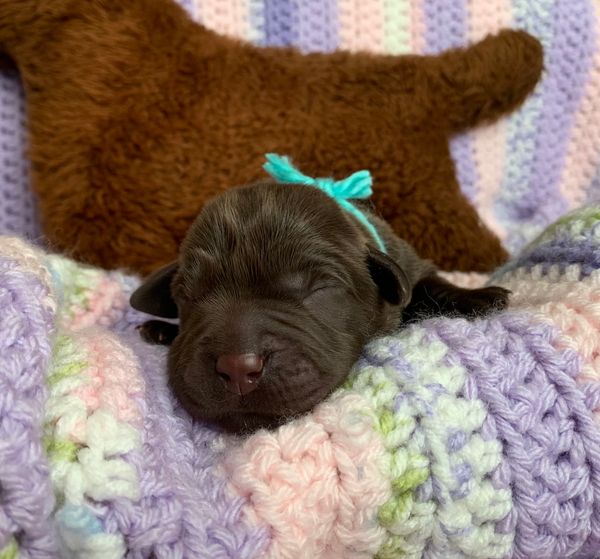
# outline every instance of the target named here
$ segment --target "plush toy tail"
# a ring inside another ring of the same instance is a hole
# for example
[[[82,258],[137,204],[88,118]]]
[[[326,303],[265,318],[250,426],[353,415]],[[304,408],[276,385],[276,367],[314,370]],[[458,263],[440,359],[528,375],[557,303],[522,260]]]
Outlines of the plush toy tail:
[[[450,50],[437,57],[429,57],[426,71],[434,96],[433,104],[440,120],[446,122],[451,132],[457,132],[481,123],[490,122],[515,109],[523,102],[539,81],[543,68],[543,48],[538,40],[525,32],[516,30],[504,30],[496,35],[490,36],[467,48]]]

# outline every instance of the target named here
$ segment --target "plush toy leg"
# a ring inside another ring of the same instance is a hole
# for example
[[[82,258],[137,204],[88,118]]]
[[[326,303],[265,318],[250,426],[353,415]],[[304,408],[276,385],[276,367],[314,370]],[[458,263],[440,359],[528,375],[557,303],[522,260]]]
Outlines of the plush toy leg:
[[[383,218],[390,224],[397,235],[404,239],[410,239],[411,244],[420,256],[433,261],[438,268],[447,271],[463,271],[490,272],[506,262],[508,255],[501,242],[486,226],[481,220],[475,209],[469,205],[456,203],[459,190],[450,158],[444,164],[424,172],[424,184],[419,184],[409,196],[403,196],[396,181],[390,180],[380,183],[376,186],[374,200]]]

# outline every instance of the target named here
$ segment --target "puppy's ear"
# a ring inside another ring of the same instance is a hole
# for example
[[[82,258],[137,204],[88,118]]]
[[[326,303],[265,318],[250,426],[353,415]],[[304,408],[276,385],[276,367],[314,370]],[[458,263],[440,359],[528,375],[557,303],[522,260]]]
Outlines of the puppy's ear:
[[[381,297],[387,302],[393,305],[407,305],[410,300],[411,294],[411,287],[407,276],[400,266],[391,258],[386,254],[369,246],[369,252],[367,256],[367,266],[372,279],[377,286]]]
[[[171,284],[173,277],[177,270],[177,263],[174,262],[159,269],[151,274],[130,297],[130,305],[135,309],[148,314],[164,318],[178,318],[178,309],[171,292]]]

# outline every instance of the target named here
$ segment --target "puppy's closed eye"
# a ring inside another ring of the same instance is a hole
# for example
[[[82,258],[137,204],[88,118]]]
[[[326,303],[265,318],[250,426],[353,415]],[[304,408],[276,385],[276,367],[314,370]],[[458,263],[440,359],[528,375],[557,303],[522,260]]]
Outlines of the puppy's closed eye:
[[[332,276],[323,275],[313,276],[309,273],[297,272],[292,272],[281,277],[277,282],[277,288],[280,293],[291,297],[298,300],[305,300],[319,293],[330,291],[343,289],[343,285],[340,280]]]
[[[342,284],[334,282],[334,280],[326,280],[317,282],[311,285],[306,297],[310,297],[320,293],[338,291],[344,290],[344,286]]]
[[[304,308],[313,317],[318,317],[318,321],[332,321],[336,322],[344,318],[352,310],[351,298],[350,294],[343,284],[326,283],[315,285],[310,292],[306,294],[301,303]],[[336,328],[340,328],[339,323]]]
[[[346,288],[346,284],[339,277],[331,275],[323,275],[313,278],[308,287],[307,294],[309,296],[313,294],[321,291],[342,290]]]
[[[319,313],[328,311],[326,309],[333,309],[337,305],[343,305],[348,295],[344,288],[340,286],[334,286],[329,285],[315,288],[304,297],[301,304],[306,308]]]

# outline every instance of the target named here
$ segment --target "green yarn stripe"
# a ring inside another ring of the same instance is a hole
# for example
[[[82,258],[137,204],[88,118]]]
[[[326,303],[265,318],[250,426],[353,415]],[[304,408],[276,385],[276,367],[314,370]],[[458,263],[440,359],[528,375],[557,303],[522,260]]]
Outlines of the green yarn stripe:
[[[370,401],[377,418],[374,429],[381,435],[387,455],[387,476],[389,476],[392,496],[379,510],[378,520],[388,533],[386,540],[376,556],[379,559],[388,559],[410,556],[410,547],[403,536],[393,534],[394,527],[408,520],[415,509],[419,510],[425,508],[415,500],[415,490],[430,477],[429,462],[426,456],[411,447],[410,436],[417,424],[413,418],[401,417],[394,413],[393,408],[394,399],[397,392],[397,384],[381,371],[372,368],[370,372],[362,368],[359,378],[353,375],[346,381],[346,388],[357,392]],[[425,509],[431,509],[431,505],[426,505]],[[399,437],[402,442],[403,446],[399,446]]]
[[[16,541],[13,537],[9,542],[7,546],[0,550],[0,559],[16,559],[19,554],[19,548]]]
[[[377,418],[374,428],[382,438],[386,454],[383,472],[390,480],[391,498],[379,508],[378,521],[388,534],[377,554],[377,559],[419,559],[425,551],[441,557],[450,549],[467,557],[501,557],[510,552],[515,533],[497,534],[494,526],[511,512],[512,496],[508,490],[494,488],[489,475],[499,466],[502,456],[502,446],[495,440],[485,440],[480,432],[487,415],[486,408],[480,400],[463,398],[462,392],[469,372],[465,367],[448,359],[448,347],[419,325],[405,329],[399,336],[381,340],[367,348],[365,359],[346,383],[347,388],[358,393],[368,401]],[[462,446],[448,450],[448,433],[460,433],[464,440]],[[387,364],[386,358],[399,352],[405,363],[401,367],[393,361]],[[456,471],[471,471],[466,482],[457,477]],[[493,512],[490,516],[490,502],[494,503]],[[368,359],[369,351],[376,359]]]
[[[90,293],[94,291],[104,276],[101,270],[92,268],[82,267],[76,262],[59,255],[48,255],[47,263],[53,274],[61,278],[60,285],[63,291],[61,298],[63,302],[60,308],[59,321],[63,323],[70,321],[78,310],[87,308],[88,306]]]
[[[87,361],[71,336],[63,334],[56,339],[54,347],[50,372],[47,378],[47,383],[52,393],[62,381],[79,377],[87,365]],[[55,426],[52,421],[47,421],[45,425],[44,442],[46,453],[51,462],[76,462],[77,454],[82,445],[66,439],[57,439],[54,433]]]
[[[383,45],[385,51],[391,54],[406,54],[412,52],[411,36],[412,32],[411,25],[411,5],[409,0],[385,0],[383,4],[383,24],[384,28]]]
[[[567,214],[546,228],[545,230],[526,246],[525,250],[536,246],[544,241],[554,239],[560,231],[568,232],[571,236],[575,236],[584,232],[588,232],[600,223],[600,208],[597,206],[591,206]],[[587,238],[593,238],[589,234]],[[600,245],[600,237],[598,241]]]

